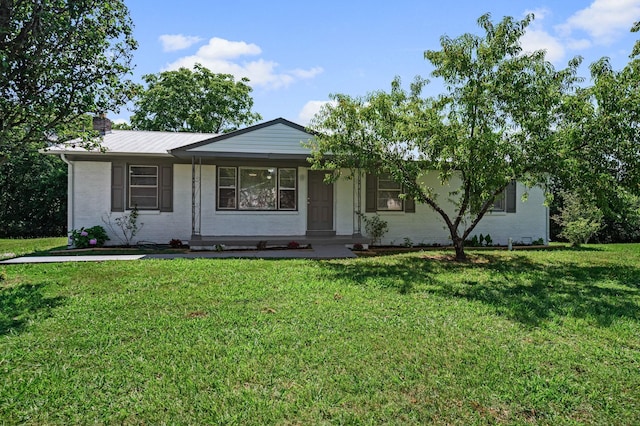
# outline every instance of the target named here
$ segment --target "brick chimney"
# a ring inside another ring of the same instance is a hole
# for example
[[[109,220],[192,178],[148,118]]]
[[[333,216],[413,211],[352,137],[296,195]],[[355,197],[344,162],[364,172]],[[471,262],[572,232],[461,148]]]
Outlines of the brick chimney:
[[[107,133],[110,133],[112,129],[112,122],[106,116],[106,114],[100,114],[99,116],[93,117],[93,129],[99,132],[102,137]]]

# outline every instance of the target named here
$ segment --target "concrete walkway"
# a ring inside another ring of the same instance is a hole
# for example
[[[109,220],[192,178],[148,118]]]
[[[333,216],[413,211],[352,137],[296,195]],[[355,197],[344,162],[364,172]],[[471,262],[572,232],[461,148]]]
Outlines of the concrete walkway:
[[[52,263],[59,262],[95,262],[150,259],[170,259],[183,258],[194,259],[205,258],[209,259],[218,258],[248,258],[271,259],[324,259],[353,258],[357,256],[343,245],[316,245],[312,249],[264,250],[229,251],[215,252],[207,251],[199,252],[143,255],[103,255],[59,256],[26,256],[0,261],[0,264]]]

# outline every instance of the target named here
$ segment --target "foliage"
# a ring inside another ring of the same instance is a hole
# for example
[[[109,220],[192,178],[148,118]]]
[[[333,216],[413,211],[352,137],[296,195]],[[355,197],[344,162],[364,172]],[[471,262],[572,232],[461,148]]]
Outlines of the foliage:
[[[25,238],[66,235],[67,228],[67,166],[59,157],[47,156],[31,150],[24,150],[15,154],[0,165],[0,237],[18,237]]]
[[[578,195],[567,193],[563,193],[564,206],[560,208],[560,213],[551,218],[560,225],[563,231],[558,235],[567,239],[573,246],[577,247],[588,242],[591,237],[602,227],[602,221],[603,215],[599,208],[593,204],[585,200]]]
[[[131,211],[120,216],[112,220],[112,215],[110,212],[105,219],[105,216],[101,219],[108,227],[119,239],[126,247],[131,246],[133,239],[143,227],[144,223],[138,223],[139,212],[137,206],[135,206]]]
[[[170,240],[169,244],[171,248],[182,248],[183,246],[182,240],[178,239],[174,239]]]
[[[200,64],[196,64],[193,71],[183,67],[175,71],[165,71],[158,74],[146,74],[143,78],[148,87],[140,92],[135,102],[134,113],[131,118],[131,124],[134,129],[164,131],[180,131],[214,133],[228,132],[243,126],[252,124],[262,119],[259,114],[252,112],[253,100],[250,95],[252,90],[246,77],[236,81],[231,74],[215,74]]]
[[[87,228],[82,227],[80,230],[71,230],[71,239],[74,248],[102,247],[109,238],[105,230],[102,226],[97,225],[93,227]]]
[[[6,276],[0,288],[0,351],[3,360],[0,393],[0,416],[6,424],[169,424],[338,424],[481,425],[640,424],[640,381],[638,343],[640,332],[640,245],[590,245],[582,249],[524,252],[469,252],[470,263],[443,261],[451,252],[439,251],[334,261],[234,259],[194,259],[0,266]]]
[[[287,245],[288,248],[291,249],[298,249],[300,247],[300,243],[299,243],[296,241],[290,241]]]
[[[136,86],[127,77],[131,71],[132,52],[137,46],[132,36],[132,25],[127,8],[122,0],[100,1],[43,0],[38,2],[20,1],[0,1],[0,163],[26,149],[31,150],[43,147],[48,138],[62,139],[54,132],[60,125],[72,122],[84,113],[114,111],[131,99]],[[68,136],[81,136],[88,141],[95,135],[90,128]]]
[[[357,214],[361,217],[365,224],[365,230],[367,234],[371,239],[371,244],[374,245],[377,243],[381,242],[382,237],[388,232],[388,223],[377,214],[370,216],[360,213]]]
[[[564,117],[560,135],[566,148],[557,154],[570,157],[556,173],[563,189],[570,192],[577,192],[580,197],[591,200],[599,207],[608,226],[602,230],[601,240],[608,240],[622,238],[628,241],[626,234],[634,234],[634,225],[629,224],[637,221],[637,204],[632,197],[640,196],[640,155],[638,149],[640,145],[640,42],[636,45],[626,66],[618,71],[613,69],[610,59],[605,57],[590,65],[592,85],[579,88],[574,96],[567,99],[562,113]],[[632,31],[637,31],[640,23],[636,22]]]
[[[448,228],[458,259],[465,259],[464,242],[485,214],[492,207],[495,197],[503,192],[511,180],[516,179],[529,184],[545,185],[561,159],[555,130],[562,118],[560,114],[563,98],[571,93],[579,60],[572,60],[566,69],[558,71],[545,59],[544,52],[524,53],[521,48],[520,40],[534,16],[530,14],[520,22],[508,17],[494,25],[488,14],[477,20],[486,34],[482,36],[466,34],[454,39],[445,36],[441,38],[441,51],[425,51],[425,57],[434,67],[432,76],[443,80],[445,93],[434,99],[422,98],[421,91],[427,81],[417,77],[408,91],[403,90],[399,79],[394,80],[390,92],[375,92],[361,98],[339,94],[331,96],[335,103],[327,104],[312,121],[311,128],[318,136],[310,144],[314,152],[313,161],[314,168],[334,170],[334,179],[338,178],[342,169],[389,173],[416,202],[427,204],[440,216]],[[435,171],[441,184],[453,188],[447,200],[438,199],[438,189],[426,185],[423,178],[430,171]],[[445,206],[452,201],[457,209],[452,213]]]

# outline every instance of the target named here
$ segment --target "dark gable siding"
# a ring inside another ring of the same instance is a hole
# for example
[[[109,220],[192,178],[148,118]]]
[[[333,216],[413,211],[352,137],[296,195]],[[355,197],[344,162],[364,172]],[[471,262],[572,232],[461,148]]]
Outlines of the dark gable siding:
[[[125,212],[125,188],[126,182],[125,178],[126,164],[122,163],[112,163],[111,190],[111,212]]]

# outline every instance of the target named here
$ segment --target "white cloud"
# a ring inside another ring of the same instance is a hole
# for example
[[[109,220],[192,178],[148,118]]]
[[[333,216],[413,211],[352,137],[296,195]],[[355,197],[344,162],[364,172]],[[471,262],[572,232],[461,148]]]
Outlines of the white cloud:
[[[546,53],[546,59],[551,62],[557,63],[563,59],[565,55],[565,47],[559,39],[548,32],[543,28],[543,19],[551,13],[548,9],[537,9],[535,10],[529,10],[525,12],[526,14],[533,13],[535,18],[527,29],[525,34],[521,39],[521,44],[524,52],[531,53],[543,49]]]
[[[197,62],[216,73],[232,74],[237,78],[246,77],[250,79],[250,84],[255,87],[262,87],[268,89],[276,89],[286,87],[299,80],[311,79],[324,71],[320,66],[308,69],[295,69],[288,71],[279,71],[277,62],[267,60],[260,58],[244,62],[241,57],[261,55],[262,51],[259,46],[241,41],[231,41],[215,37],[210,39],[206,45],[199,48],[195,55],[185,56],[167,65],[164,70],[174,70],[181,67],[192,68]]]
[[[334,101],[325,101],[313,100],[307,102],[303,107],[298,115],[298,122],[303,125],[307,125],[311,120],[320,110],[325,104],[331,104],[335,105],[337,103]]]
[[[556,63],[563,59],[565,55],[565,48],[559,40],[544,30],[540,29],[533,29],[529,28],[521,39],[521,44],[524,52],[531,53],[535,51],[542,50],[546,50],[546,58],[548,61]]]
[[[202,40],[202,38],[195,36],[187,36],[180,34],[174,35],[161,35],[159,39],[163,47],[163,51],[168,52],[186,49],[196,43]]]
[[[557,29],[563,36],[569,37],[574,31],[578,30],[585,31],[593,40],[596,44],[610,45],[622,34],[629,31],[631,27],[640,15],[640,0],[594,0],[590,6],[575,13],[563,24],[558,26]]]

